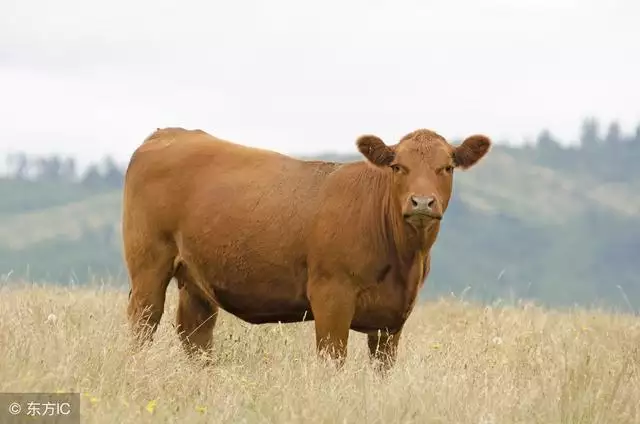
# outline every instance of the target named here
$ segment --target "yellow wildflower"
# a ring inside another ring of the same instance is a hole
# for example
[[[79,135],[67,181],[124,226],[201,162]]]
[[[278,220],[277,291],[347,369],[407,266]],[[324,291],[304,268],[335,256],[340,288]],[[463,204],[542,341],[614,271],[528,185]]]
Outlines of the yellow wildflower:
[[[153,413],[157,404],[157,401],[155,400],[150,400],[146,406],[146,410],[150,413]]]

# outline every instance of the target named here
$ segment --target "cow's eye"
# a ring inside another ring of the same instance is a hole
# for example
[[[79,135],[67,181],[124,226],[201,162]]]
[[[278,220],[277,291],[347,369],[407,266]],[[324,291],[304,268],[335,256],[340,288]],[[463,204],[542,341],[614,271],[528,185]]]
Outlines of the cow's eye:
[[[445,174],[450,174],[453,172],[454,168],[453,166],[449,165],[447,166],[445,166],[439,169],[438,173],[442,175]]]
[[[405,167],[399,164],[392,164],[391,167],[394,173],[399,174],[408,174],[408,169]]]

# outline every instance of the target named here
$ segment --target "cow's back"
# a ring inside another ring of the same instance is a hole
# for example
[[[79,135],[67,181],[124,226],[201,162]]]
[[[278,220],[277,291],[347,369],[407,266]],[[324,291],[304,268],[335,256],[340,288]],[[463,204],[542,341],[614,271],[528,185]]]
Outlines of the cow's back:
[[[152,134],[134,153],[125,178],[124,215],[125,248],[128,238],[144,236],[146,240],[168,240],[175,244],[176,258],[203,289],[209,291],[229,312],[239,312],[251,321],[250,313],[271,310],[295,310],[306,307],[305,286],[307,277],[305,243],[317,207],[317,195],[325,176],[340,165],[323,162],[306,162],[273,152],[238,145],[215,138],[203,132],[178,129],[163,129]]]

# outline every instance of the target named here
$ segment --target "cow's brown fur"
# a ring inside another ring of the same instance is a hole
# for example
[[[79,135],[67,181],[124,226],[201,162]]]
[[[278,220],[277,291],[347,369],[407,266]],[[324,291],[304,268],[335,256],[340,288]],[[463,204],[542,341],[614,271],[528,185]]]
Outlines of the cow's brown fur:
[[[170,128],[156,130],[134,153],[126,172],[123,209],[124,253],[132,284],[128,312],[133,331],[140,341],[150,340],[163,313],[166,289],[173,276],[180,287],[177,326],[186,350],[209,349],[219,307],[252,324],[315,320],[317,350],[344,361],[349,328],[367,334],[370,354],[388,368],[395,361],[398,339],[430,268],[430,250],[435,241],[452,192],[453,167],[470,168],[489,151],[489,138],[475,134],[456,147],[437,134],[424,128],[408,134],[391,147],[372,134],[358,137],[357,147],[367,160],[349,163],[298,160],[275,152],[238,145],[197,130]],[[151,331],[142,331],[146,321]]]

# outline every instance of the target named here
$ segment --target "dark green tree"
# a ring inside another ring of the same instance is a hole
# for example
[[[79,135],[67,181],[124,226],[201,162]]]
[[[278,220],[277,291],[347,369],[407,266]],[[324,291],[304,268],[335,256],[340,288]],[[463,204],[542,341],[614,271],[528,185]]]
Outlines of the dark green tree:
[[[606,136],[604,141],[607,146],[619,146],[622,142],[622,135],[620,125],[618,122],[614,121],[609,125]]]
[[[581,129],[580,142],[583,149],[590,151],[596,150],[600,146],[599,126],[598,122],[595,118],[591,117],[584,120]]]

